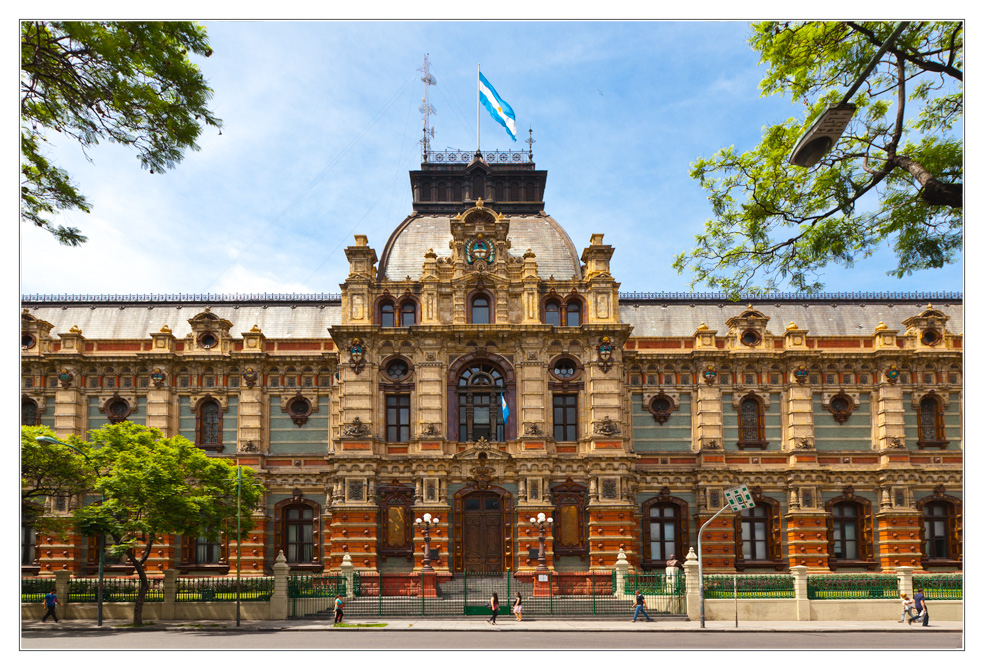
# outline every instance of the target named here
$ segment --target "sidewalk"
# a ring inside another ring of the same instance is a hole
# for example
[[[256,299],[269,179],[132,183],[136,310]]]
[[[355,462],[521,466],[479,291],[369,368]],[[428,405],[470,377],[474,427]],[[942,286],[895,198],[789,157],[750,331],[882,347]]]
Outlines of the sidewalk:
[[[469,631],[484,630],[499,632],[635,632],[644,633],[680,631],[725,633],[730,632],[879,632],[908,630],[915,634],[963,631],[963,622],[945,621],[932,623],[928,626],[901,624],[896,621],[739,621],[737,629],[734,621],[706,621],[702,630],[699,621],[656,620],[652,622],[624,620],[577,620],[547,619],[518,621],[502,616],[494,627],[481,617],[457,619],[358,619],[345,622],[351,625],[377,623],[386,623],[385,627],[334,627],[329,619],[306,619],[279,621],[242,621],[238,630],[269,631],[332,631],[339,634],[351,632],[370,633],[377,631]],[[210,631],[237,631],[234,621],[161,621],[141,630],[183,630],[206,629]],[[59,623],[32,621],[22,622],[22,631],[53,630],[98,630],[94,620],[63,620]],[[142,629],[127,628],[128,620],[104,620],[102,629],[123,632]]]

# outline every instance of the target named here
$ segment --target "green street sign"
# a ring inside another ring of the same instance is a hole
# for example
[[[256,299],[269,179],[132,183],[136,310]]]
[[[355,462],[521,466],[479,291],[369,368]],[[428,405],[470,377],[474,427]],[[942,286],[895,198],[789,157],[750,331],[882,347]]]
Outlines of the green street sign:
[[[725,490],[724,495],[727,503],[733,511],[737,512],[746,509],[756,506],[748,490],[746,485],[742,485],[731,489]]]

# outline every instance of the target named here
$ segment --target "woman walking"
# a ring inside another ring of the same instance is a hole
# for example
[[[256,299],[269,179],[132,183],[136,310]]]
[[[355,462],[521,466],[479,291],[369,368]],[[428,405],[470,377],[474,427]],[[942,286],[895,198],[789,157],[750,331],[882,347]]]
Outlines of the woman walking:
[[[517,593],[515,599],[513,608],[513,612],[517,621],[522,621],[522,597],[520,593]]]
[[[488,621],[495,626],[496,623],[496,618],[498,613],[499,601],[497,593],[493,592],[489,602],[489,605],[492,610],[491,617]]]

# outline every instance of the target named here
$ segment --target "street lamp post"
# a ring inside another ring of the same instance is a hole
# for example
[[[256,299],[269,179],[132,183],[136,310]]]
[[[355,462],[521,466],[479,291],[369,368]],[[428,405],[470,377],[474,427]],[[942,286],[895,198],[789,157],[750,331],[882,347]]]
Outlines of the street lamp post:
[[[529,520],[531,524],[538,528],[539,532],[539,538],[538,565],[536,569],[537,572],[547,572],[545,550],[545,525],[554,523],[552,517],[548,517],[542,512],[535,517],[531,517]]]
[[[788,162],[793,165],[807,168],[817,163],[839,140],[856,110],[856,106],[849,102],[854,94],[876,66],[880,59],[910,22],[902,21],[896,28],[870,61],[839,104],[828,106],[800,138],[789,155]]]
[[[99,555],[97,589],[97,626],[102,626],[103,618],[103,595],[104,571],[105,533],[100,531]],[[47,444],[58,444],[67,447],[80,454],[86,461],[89,465],[93,465],[89,456],[76,447],[70,444],[48,436],[38,436],[35,441]],[[104,495],[100,492],[100,505],[105,501]],[[98,477],[99,471],[92,466]]]
[[[237,522],[236,545],[236,626],[240,627],[241,587],[241,500],[242,472],[241,466],[237,464]]]
[[[424,551],[423,564],[421,570],[423,572],[432,572],[433,569],[430,563],[430,527],[439,523],[438,517],[431,517],[430,513],[425,513],[422,518],[415,518],[415,525],[421,529],[424,541]]]

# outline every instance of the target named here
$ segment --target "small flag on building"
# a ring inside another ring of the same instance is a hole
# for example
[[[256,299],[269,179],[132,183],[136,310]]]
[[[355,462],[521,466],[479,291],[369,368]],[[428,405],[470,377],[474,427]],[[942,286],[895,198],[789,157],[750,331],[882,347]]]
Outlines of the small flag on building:
[[[503,423],[505,424],[508,420],[509,410],[502,391],[500,388],[500,397],[502,412]]]
[[[479,71],[479,97],[481,104],[485,106],[493,118],[505,128],[511,137],[513,141],[516,141],[516,130],[515,115],[510,105],[500,97],[494,88],[483,75]]]

